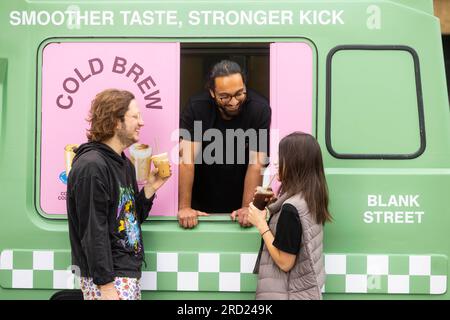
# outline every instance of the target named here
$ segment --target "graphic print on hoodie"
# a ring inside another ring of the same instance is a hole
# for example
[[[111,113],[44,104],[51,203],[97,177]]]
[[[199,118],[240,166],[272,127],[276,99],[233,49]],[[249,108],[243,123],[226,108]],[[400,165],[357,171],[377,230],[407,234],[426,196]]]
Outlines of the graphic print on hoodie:
[[[116,217],[119,223],[118,231],[121,235],[125,233],[124,240],[121,240],[123,247],[133,249],[135,254],[141,253],[142,249],[140,232],[139,223],[136,214],[136,209],[134,197],[134,192],[132,186],[124,187],[120,186],[119,189],[120,189],[119,204],[117,210],[117,215]]]

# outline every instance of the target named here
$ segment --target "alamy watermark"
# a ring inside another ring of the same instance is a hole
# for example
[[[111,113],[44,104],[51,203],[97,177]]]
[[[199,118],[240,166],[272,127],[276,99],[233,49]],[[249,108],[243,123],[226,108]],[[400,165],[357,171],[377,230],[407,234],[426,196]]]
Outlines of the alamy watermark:
[[[203,126],[201,121],[194,121],[194,126],[193,135],[189,130],[183,129],[179,129],[172,132],[171,141],[184,140],[194,142],[198,149],[182,148],[180,144],[180,154],[175,147],[170,156],[173,163],[179,164],[179,157],[184,165],[185,164],[202,164],[246,164],[248,159],[248,164],[260,164],[264,166],[269,164],[269,157],[257,157],[255,153],[263,153],[267,155],[269,151],[269,139],[273,141],[272,136],[278,137],[278,130],[271,130],[269,135],[269,129],[225,129],[225,133],[217,128],[211,128],[203,131]]]

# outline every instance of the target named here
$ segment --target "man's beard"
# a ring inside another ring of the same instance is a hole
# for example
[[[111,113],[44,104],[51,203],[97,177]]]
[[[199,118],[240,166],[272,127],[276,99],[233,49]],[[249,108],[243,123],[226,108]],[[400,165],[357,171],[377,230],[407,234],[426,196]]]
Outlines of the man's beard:
[[[227,111],[225,107],[216,102],[217,105],[220,110],[228,117],[232,118],[238,116],[241,112],[242,108],[242,104],[241,102],[237,110],[233,113],[229,113],[229,111]]]
[[[130,146],[136,142],[134,138],[129,136],[129,134],[127,134],[127,129],[124,123],[121,128],[117,133],[117,136],[121,144],[127,147],[129,147]]]

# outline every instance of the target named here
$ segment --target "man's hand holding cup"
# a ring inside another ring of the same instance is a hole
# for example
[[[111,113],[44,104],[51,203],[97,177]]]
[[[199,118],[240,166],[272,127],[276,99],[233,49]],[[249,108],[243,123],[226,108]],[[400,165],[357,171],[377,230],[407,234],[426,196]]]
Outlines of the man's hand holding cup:
[[[154,161],[155,168],[151,171],[149,175],[146,183],[144,187],[145,194],[148,199],[152,197],[155,192],[164,185],[167,180],[169,179],[172,174],[171,166],[167,157],[167,162],[165,159],[163,164],[157,166]]]

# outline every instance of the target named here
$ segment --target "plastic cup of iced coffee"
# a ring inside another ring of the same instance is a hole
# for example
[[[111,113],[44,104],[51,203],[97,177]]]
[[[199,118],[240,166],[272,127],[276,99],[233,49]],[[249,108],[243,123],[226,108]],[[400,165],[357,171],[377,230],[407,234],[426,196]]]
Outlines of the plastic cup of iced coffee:
[[[170,176],[171,175],[170,170],[170,165],[169,158],[167,153],[163,153],[156,155],[152,156],[152,159],[154,167],[158,169],[158,173],[161,178],[165,178]]]
[[[152,149],[148,144],[134,143],[130,148],[130,159],[135,167],[136,174],[136,178],[138,182],[145,182],[148,178],[150,171],[151,161]]]
[[[270,200],[274,195],[273,191],[272,191],[271,187],[264,187],[258,186],[253,200],[253,205],[260,210],[264,210]]]
[[[68,177],[70,171],[72,166],[72,162],[75,156],[75,153],[76,149],[80,146],[77,144],[69,144],[65,146],[64,150],[65,162],[66,176]]]

